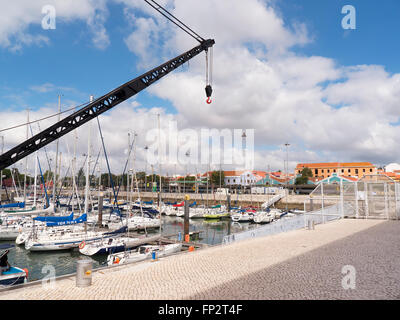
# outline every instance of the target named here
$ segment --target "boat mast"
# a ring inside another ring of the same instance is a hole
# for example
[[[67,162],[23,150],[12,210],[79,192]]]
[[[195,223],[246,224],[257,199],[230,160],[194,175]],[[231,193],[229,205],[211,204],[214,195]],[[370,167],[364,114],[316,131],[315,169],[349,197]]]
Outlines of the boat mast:
[[[0,202],[2,199],[1,200],[2,195],[2,184],[3,176],[3,172],[1,169],[0,174]],[[2,140],[2,155],[4,152],[4,136],[1,136]]]
[[[158,144],[159,144],[158,148],[158,152],[159,170],[159,199],[158,204],[159,210],[160,228],[159,230],[160,234],[160,238],[161,236],[162,230],[161,225],[162,227],[161,212],[161,206],[162,188],[161,169],[161,138],[160,119],[160,114],[158,114],[158,127],[159,139]]]
[[[53,190],[52,192],[53,196],[53,200],[54,212],[56,212],[56,195],[55,197],[56,192],[57,174],[58,161],[59,143],[59,139],[57,139],[56,146],[56,151],[55,164],[53,178]],[[61,96],[59,93],[58,98],[58,123],[61,119],[60,117],[61,111]]]
[[[13,171],[15,172],[16,170],[16,168],[12,168],[14,169],[11,169],[11,174],[13,185],[15,189],[18,199],[19,197],[19,195],[17,187],[15,181]]]
[[[85,197],[85,204],[84,213],[88,214],[89,194],[89,181],[90,167],[91,147],[90,149],[91,139],[91,122],[89,122],[88,131],[88,149],[86,167],[86,178]],[[90,103],[93,102],[93,98],[94,98],[91,94],[90,99]],[[87,231],[87,221],[85,221],[85,231]]]
[[[27,156],[25,159],[25,164],[24,181],[24,203],[26,207],[26,178],[27,174],[28,158]],[[29,120],[29,107],[27,110],[27,119],[26,136],[27,141],[29,137],[29,126],[28,128]]]
[[[36,205],[37,189],[37,174],[38,158],[38,151],[36,151],[35,154],[35,166],[34,173],[35,171],[34,182],[34,201],[33,206],[36,210]]]
[[[128,213],[130,209],[130,202],[129,204],[130,194],[130,172],[129,165],[130,155],[129,151],[131,146],[130,145],[130,132],[128,132],[128,164],[127,179],[126,196],[127,201],[128,205]]]

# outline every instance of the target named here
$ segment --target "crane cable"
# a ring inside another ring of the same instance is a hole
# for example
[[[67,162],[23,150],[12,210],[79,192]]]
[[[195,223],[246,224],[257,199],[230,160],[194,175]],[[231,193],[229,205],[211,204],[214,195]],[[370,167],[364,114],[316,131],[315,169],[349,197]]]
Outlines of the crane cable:
[[[206,40],[200,36],[180,20],[160,5],[154,0],[143,0],[162,15],[200,43],[202,43]],[[212,103],[211,97],[212,93],[212,57],[213,56],[212,52],[213,48],[211,46],[210,53],[206,50],[206,86],[205,90],[206,92],[207,99],[206,101],[208,105]],[[208,56],[210,54],[210,63],[209,65]]]
[[[73,110],[89,103],[90,102],[85,102],[80,105],[72,107],[72,108],[59,112],[43,118],[36,120],[28,122],[10,127],[4,129],[0,129],[0,132],[2,132],[18,128],[24,126],[25,126],[51,118],[56,116]]]
[[[205,41],[205,39],[203,38],[181,21],[160,5],[155,1],[153,0],[143,0],[152,7],[162,15],[192,37],[197,41],[201,43]]]
[[[206,53],[206,86],[205,88],[207,99],[206,101],[208,105],[212,103],[211,97],[212,93],[212,79],[213,59],[213,47],[211,47],[209,52],[207,48]]]

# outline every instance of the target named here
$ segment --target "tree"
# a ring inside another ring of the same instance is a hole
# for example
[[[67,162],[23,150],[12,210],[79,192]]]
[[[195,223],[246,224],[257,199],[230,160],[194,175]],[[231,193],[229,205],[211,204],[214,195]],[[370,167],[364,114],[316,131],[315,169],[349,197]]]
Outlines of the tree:
[[[223,171],[213,171],[211,174],[211,184],[214,185],[218,185],[219,187],[220,183],[222,187],[223,186],[225,185],[224,178],[225,178],[224,173]]]
[[[301,172],[301,176],[296,178],[295,183],[297,185],[307,184],[310,177],[314,177],[313,176],[311,169],[310,169],[306,167]]]

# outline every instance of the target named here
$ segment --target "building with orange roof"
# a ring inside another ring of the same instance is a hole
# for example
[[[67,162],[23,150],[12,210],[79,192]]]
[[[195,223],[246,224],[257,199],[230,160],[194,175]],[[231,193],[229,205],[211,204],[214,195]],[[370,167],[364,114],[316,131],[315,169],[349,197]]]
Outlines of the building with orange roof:
[[[311,169],[313,176],[319,180],[325,179],[329,177],[334,173],[344,177],[353,177],[360,178],[366,175],[373,175],[377,174],[377,168],[372,163],[368,162],[350,162],[346,163],[334,162],[332,163],[302,163],[297,165],[295,169],[295,176],[299,175],[304,168],[308,168]]]
[[[396,182],[400,182],[400,174],[395,172],[379,172],[379,174],[384,175],[392,179]]]

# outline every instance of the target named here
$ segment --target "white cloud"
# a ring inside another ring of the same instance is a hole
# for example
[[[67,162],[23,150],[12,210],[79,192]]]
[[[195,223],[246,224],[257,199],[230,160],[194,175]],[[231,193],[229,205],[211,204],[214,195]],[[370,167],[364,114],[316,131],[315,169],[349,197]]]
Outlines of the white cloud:
[[[394,139],[400,128],[392,125],[400,119],[397,107],[400,95],[399,74],[391,75],[381,66],[360,66],[344,67],[337,65],[333,59],[316,56],[301,56],[292,51],[293,46],[307,44],[311,39],[304,25],[287,26],[268,1],[201,1],[177,0],[171,5],[173,14],[180,17],[195,30],[206,37],[215,38],[214,61],[214,85],[213,104],[205,104],[204,84],[205,62],[203,56],[191,60],[189,69],[171,74],[149,89],[153,94],[172,102],[178,113],[177,117],[183,126],[195,128],[203,126],[221,128],[255,128],[257,146],[281,146],[288,140],[292,145],[294,154],[298,152],[299,161],[309,159],[329,161],[357,161],[361,160],[383,162],[400,157],[399,146]],[[174,26],[164,47],[180,53],[194,46],[196,42]],[[136,28],[135,32],[140,34],[142,30]],[[313,157],[301,157],[302,153]]]
[[[191,60],[189,66],[172,73],[148,89],[150,93],[172,102],[177,112],[173,115],[160,108],[146,109],[127,102],[102,116],[103,131],[113,167],[123,168],[128,130],[136,130],[139,134],[139,143],[143,148],[145,131],[156,126],[155,113],[160,112],[163,119],[177,119],[181,129],[188,128],[255,128],[256,140],[255,164],[257,169],[265,169],[269,163],[272,169],[283,169],[285,153],[280,149],[285,142],[291,143],[289,156],[291,169],[297,162],[320,161],[372,161],[376,163],[395,162],[400,157],[399,126],[393,124],[399,121],[398,103],[400,96],[399,74],[390,74],[383,66],[367,65],[344,67],[339,65],[331,58],[316,56],[303,56],[294,52],[293,46],[306,45],[312,38],[304,24],[286,25],[270,1],[250,0],[208,0],[202,1],[188,0],[160,1],[197,32],[205,37],[215,38],[216,44],[214,49],[213,104],[205,104],[205,64],[204,54]],[[140,65],[144,70],[196,46],[196,42],[166,20],[142,1],[113,0],[125,6],[125,16],[133,31],[124,39],[129,50],[139,57]],[[80,153],[86,153],[85,128],[81,128]],[[138,148],[138,167],[144,168],[144,156]],[[88,6],[83,17],[91,16],[92,7]],[[13,124],[19,119],[11,114],[9,119]],[[16,143],[17,135],[10,140]],[[104,33],[100,28],[99,38]],[[23,132],[18,138],[23,140]],[[169,167],[171,173],[175,168]]]
[[[56,25],[61,22],[70,22],[76,20],[80,20],[87,23],[89,29],[93,36],[93,44],[98,48],[103,49],[109,45],[109,39],[105,29],[104,24],[107,14],[106,1],[84,0],[77,1],[69,0],[38,0],[32,1],[26,0],[12,1],[0,0],[0,46],[15,51],[21,50],[25,46],[47,44],[49,41],[48,33],[52,30],[41,30],[40,33],[34,34],[29,31],[29,26],[35,26],[40,27],[43,19],[45,15],[42,12],[42,7],[46,5],[51,5],[55,7],[56,11]]]

